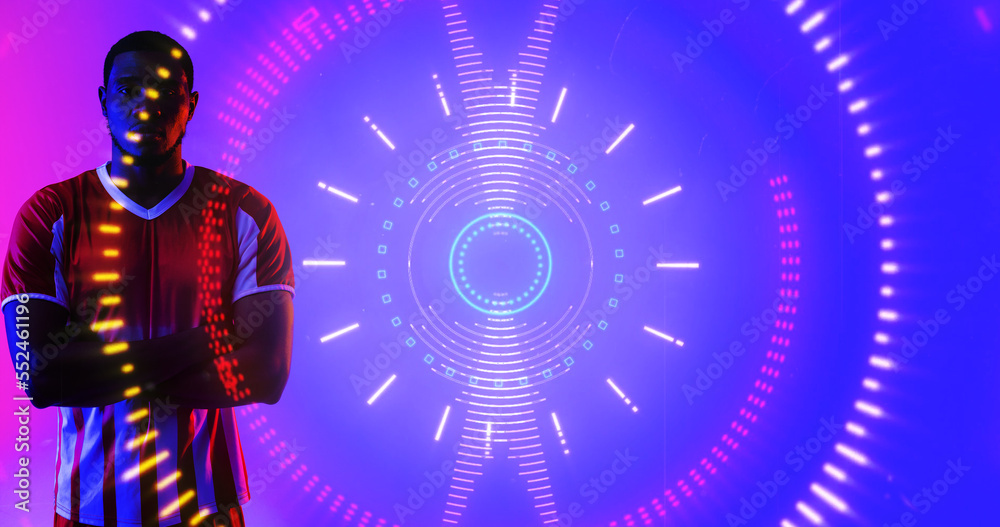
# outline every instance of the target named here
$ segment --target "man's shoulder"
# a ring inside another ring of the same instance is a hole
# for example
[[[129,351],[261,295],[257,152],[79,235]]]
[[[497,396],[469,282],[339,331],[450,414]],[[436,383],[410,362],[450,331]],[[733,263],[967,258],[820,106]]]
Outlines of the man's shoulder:
[[[20,213],[61,215],[66,204],[72,202],[72,198],[81,194],[85,186],[93,184],[97,179],[96,170],[92,169],[83,172],[73,177],[47,185],[36,191],[21,205]]]
[[[226,196],[225,200],[256,219],[261,214],[266,215],[273,213],[273,206],[269,199],[251,185],[221,173],[201,166],[196,166],[195,179],[205,196],[212,197],[221,194]]]
[[[241,203],[247,200],[268,202],[266,197],[250,185],[232,177],[202,166],[195,166],[195,187],[208,196],[213,197],[221,194],[228,196],[228,200],[237,203]]]

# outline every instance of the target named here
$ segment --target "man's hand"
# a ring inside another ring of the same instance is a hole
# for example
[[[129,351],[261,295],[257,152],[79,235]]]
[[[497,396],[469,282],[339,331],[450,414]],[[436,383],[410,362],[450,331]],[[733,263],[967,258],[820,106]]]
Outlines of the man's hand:
[[[208,337],[203,328],[195,328],[160,338],[129,342],[106,343],[88,327],[77,323],[67,324],[69,313],[63,306],[47,300],[30,299],[25,303],[9,302],[3,310],[12,361],[18,352],[27,352],[30,364],[28,393],[37,408],[52,406],[89,407],[105,406],[141,394],[151,385],[156,384],[211,356]],[[27,320],[28,328],[27,349],[23,351],[18,344],[25,341],[16,338],[19,318],[22,325]],[[27,307],[27,311],[19,316],[16,310],[19,305]]]
[[[246,322],[228,330],[237,338],[239,343],[232,352],[204,361],[157,385],[155,397],[168,397],[179,404],[196,408],[224,408],[256,402],[274,404],[280,399],[289,375],[292,349],[292,332],[294,313],[291,293],[279,290],[254,294],[240,299],[233,306],[233,320]],[[263,320],[259,325],[254,326],[252,321]],[[245,328],[250,334],[241,333]]]

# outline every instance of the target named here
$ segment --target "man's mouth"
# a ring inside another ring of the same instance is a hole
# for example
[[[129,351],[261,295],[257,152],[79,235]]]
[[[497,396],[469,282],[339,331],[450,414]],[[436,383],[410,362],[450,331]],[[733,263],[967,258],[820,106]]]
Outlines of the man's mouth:
[[[128,131],[126,134],[126,139],[130,142],[134,143],[145,142],[152,140],[164,139],[165,133],[162,129],[150,128],[138,128]]]

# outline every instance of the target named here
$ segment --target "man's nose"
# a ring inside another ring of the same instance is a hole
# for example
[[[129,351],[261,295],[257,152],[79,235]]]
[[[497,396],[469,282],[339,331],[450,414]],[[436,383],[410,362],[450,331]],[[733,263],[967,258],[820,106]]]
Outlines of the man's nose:
[[[144,88],[144,89],[133,110],[134,112],[141,121],[145,121],[151,118],[159,117],[161,112],[157,101],[159,94],[155,88]]]

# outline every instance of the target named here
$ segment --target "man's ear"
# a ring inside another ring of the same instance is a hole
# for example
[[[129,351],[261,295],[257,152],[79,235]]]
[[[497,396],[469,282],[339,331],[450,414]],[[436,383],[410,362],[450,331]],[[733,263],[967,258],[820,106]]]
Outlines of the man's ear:
[[[196,91],[191,93],[189,105],[189,113],[188,122],[193,118],[195,111],[199,98],[199,92]]]
[[[98,86],[98,94],[103,116],[106,118],[108,117],[107,107],[106,92],[106,88],[103,86]]]

